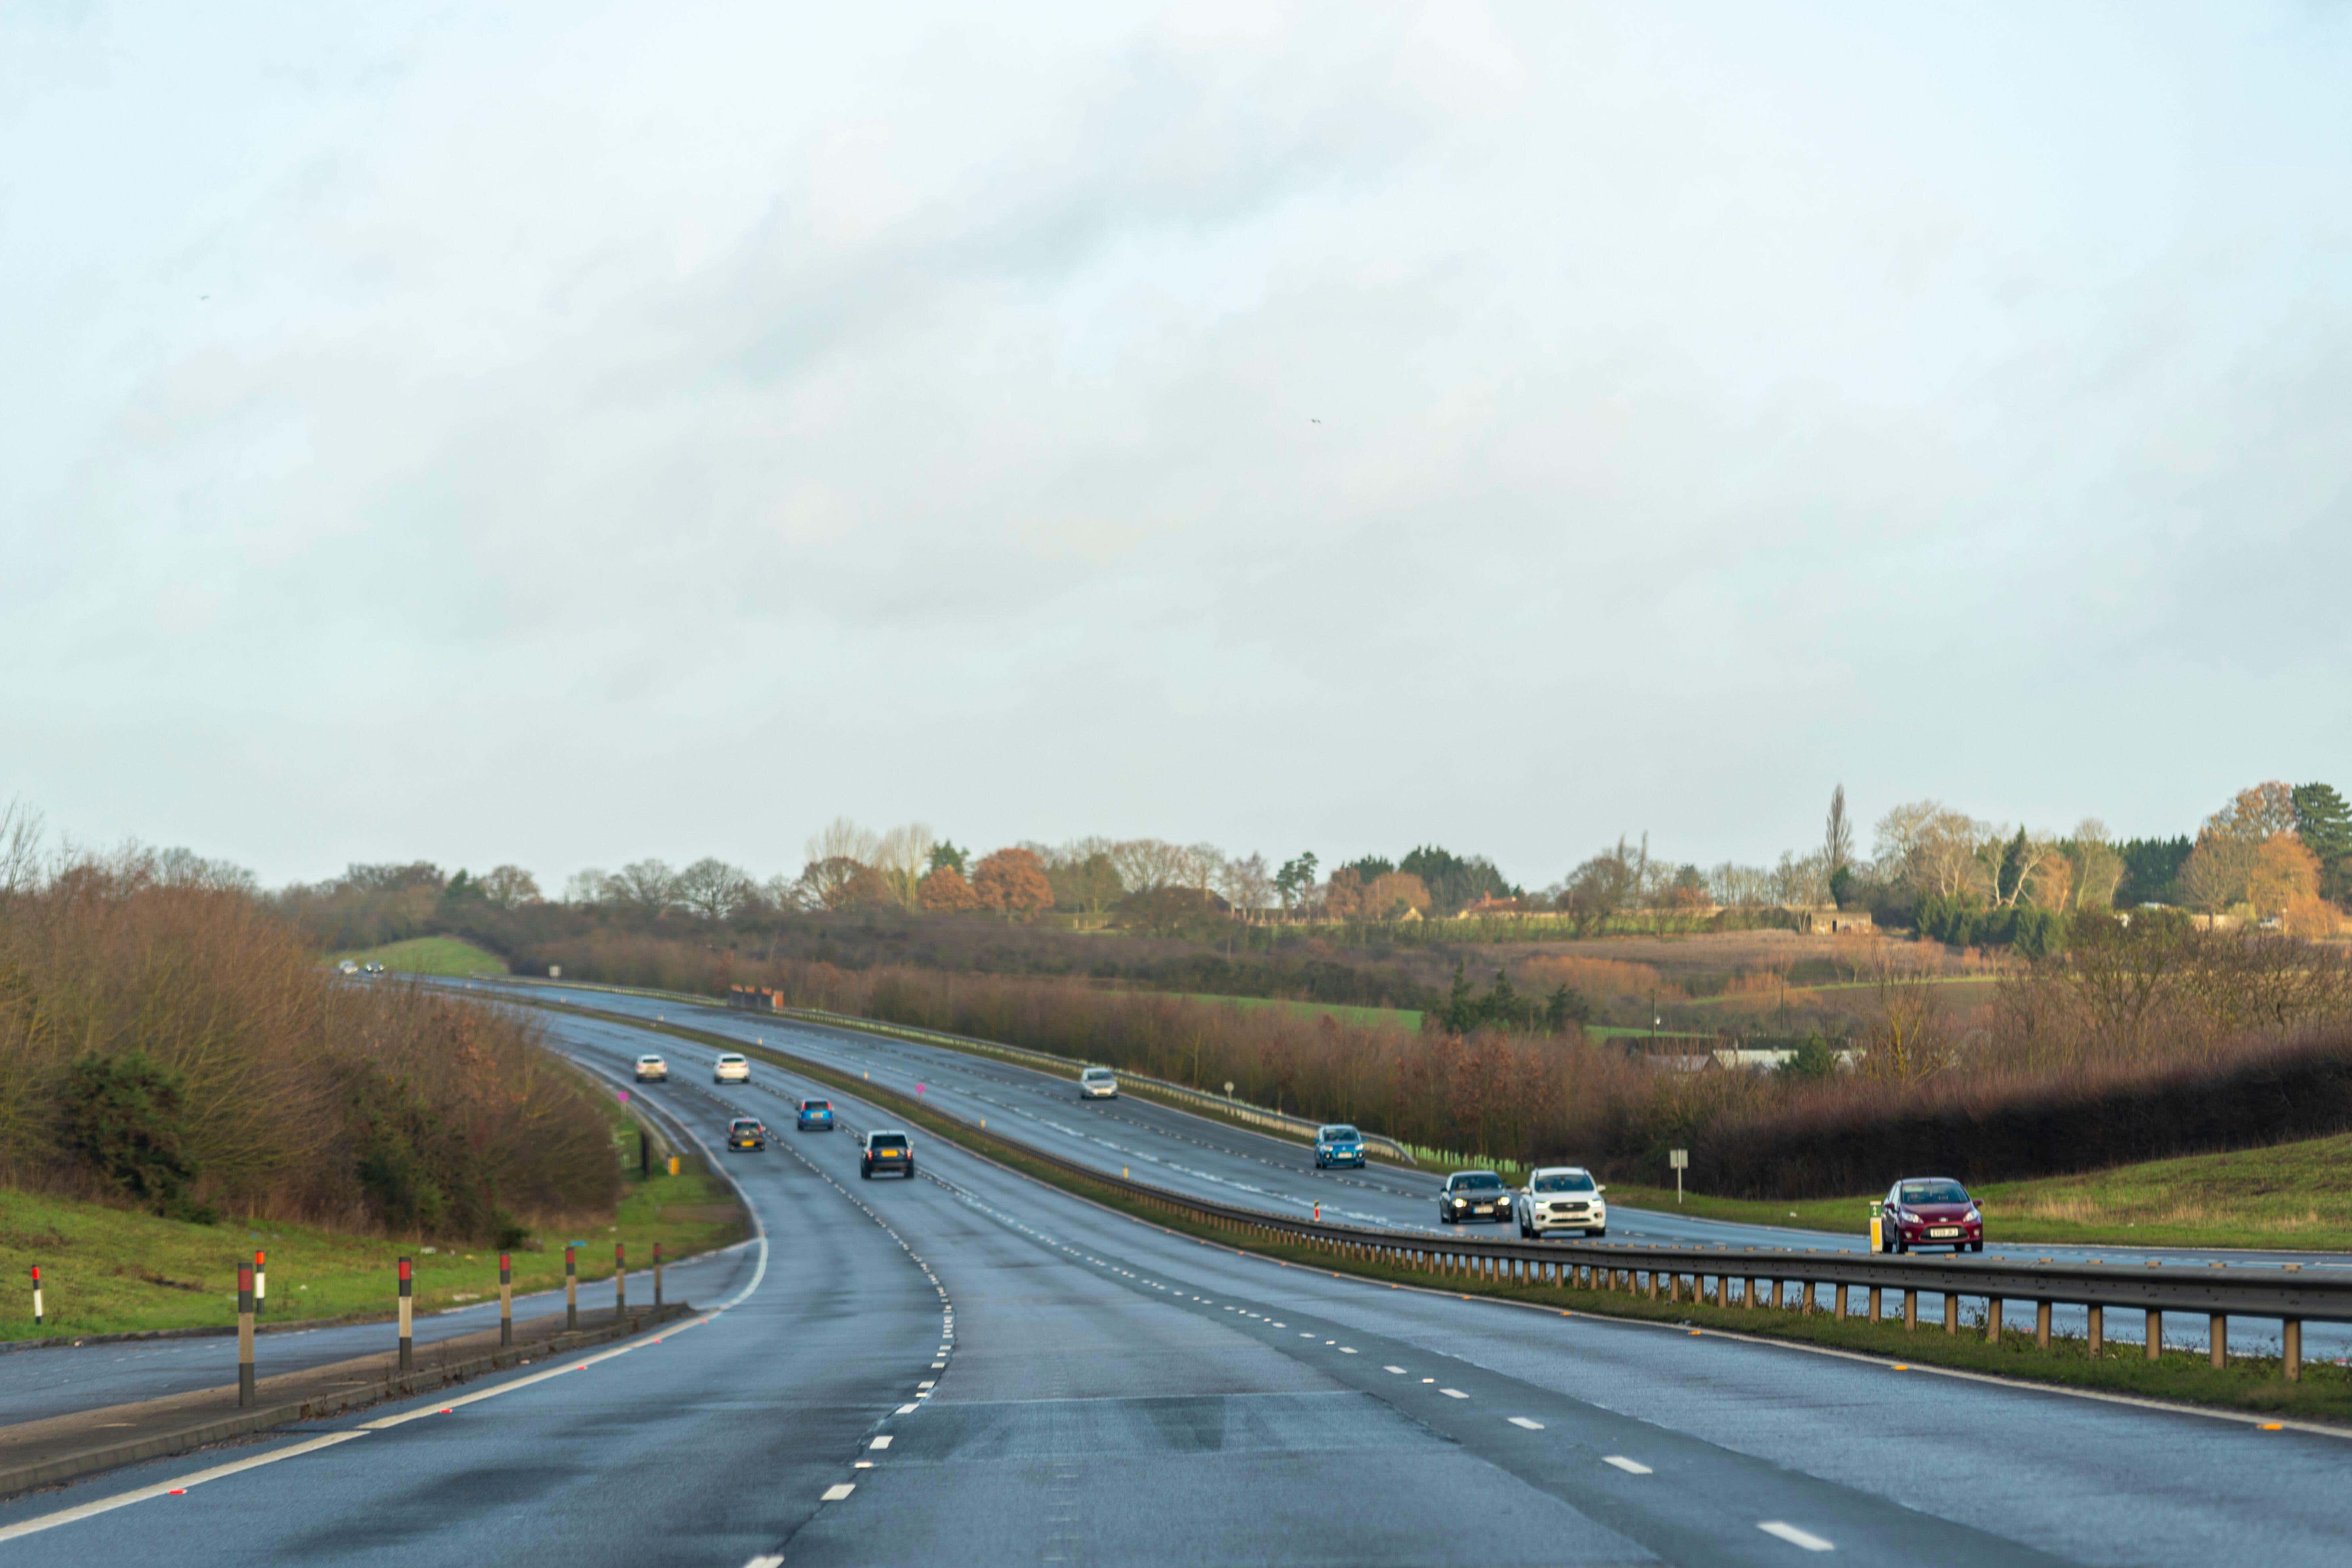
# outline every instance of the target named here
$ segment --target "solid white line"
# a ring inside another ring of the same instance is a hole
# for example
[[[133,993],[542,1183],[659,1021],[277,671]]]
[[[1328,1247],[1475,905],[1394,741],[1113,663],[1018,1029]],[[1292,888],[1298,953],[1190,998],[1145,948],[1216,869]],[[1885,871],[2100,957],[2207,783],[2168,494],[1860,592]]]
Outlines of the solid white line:
[[[1440,1387],[1439,1392],[1447,1396],[1458,1399],[1465,1399],[1469,1397],[1465,1393],[1448,1387]]]
[[[1652,1468],[1626,1457],[1603,1455],[1603,1462],[1633,1475],[1648,1475],[1654,1473]]]
[[[5,1542],[97,1515],[124,1506],[186,1489],[263,1465],[339,1444],[364,1435],[361,1430],[348,1430],[323,1435],[280,1450],[239,1460],[0,1528],[0,1542]]]
[[[1769,1521],[1759,1522],[1758,1529],[1809,1552],[1828,1552],[1833,1550],[1832,1542],[1783,1521]]]
[[[827,1502],[841,1500],[847,1498],[856,1489],[855,1483],[839,1483],[828,1488],[823,1494],[820,1500]]]
[[[1507,1418],[1510,1424],[1530,1431],[1545,1430],[1544,1424],[1521,1416],[1514,1416]]]

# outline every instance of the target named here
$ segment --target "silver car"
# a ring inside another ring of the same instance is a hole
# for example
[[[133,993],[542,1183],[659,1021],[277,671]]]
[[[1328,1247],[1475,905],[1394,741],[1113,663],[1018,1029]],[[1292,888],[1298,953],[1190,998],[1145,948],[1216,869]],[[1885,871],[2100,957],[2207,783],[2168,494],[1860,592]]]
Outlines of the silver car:
[[[1118,1082],[1111,1069],[1099,1067],[1091,1067],[1084,1069],[1078,1081],[1079,1099],[1118,1098]]]
[[[714,1065],[714,1082],[720,1083],[734,1082],[748,1083],[751,1074],[747,1058],[740,1053],[724,1053],[718,1058]]]
[[[1530,1173],[1527,1186],[1516,1194],[1515,1213],[1521,1237],[1534,1239],[1558,1231],[1577,1230],[1588,1237],[1606,1236],[1607,1214],[1602,1187],[1587,1170],[1580,1167],[1543,1167]]]

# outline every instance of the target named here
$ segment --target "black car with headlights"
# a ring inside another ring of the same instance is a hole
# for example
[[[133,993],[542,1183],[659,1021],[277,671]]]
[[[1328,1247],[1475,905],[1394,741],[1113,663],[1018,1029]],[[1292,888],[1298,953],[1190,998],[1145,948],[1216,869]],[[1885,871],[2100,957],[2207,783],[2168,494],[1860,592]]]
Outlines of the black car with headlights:
[[[886,1129],[866,1132],[860,1143],[860,1177],[869,1179],[878,1174],[902,1173],[910,1178],[915,1174],[915,1162],[908,1134],[904,1131]]]
[[[1448,1175],[1438,1197],[1439,1217],[1443,1223],[1488,1222],[1507,1223],[1513,1216],[1513,1194],[1506,1187],[1500,1176],[1491,1171],[1464,1171]]]

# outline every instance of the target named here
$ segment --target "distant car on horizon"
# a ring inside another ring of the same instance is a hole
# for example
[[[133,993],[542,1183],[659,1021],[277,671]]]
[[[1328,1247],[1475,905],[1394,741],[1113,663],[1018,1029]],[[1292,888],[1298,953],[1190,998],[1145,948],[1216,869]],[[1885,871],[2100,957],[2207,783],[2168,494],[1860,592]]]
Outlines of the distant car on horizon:
[[[1078,1093],[1080,1099],[1118,1098],[1118,1081],[1110,1068],[1091,1066],[1084,1069],[1078,1081]]]
[[[1528,1185],[1516,1195],[1515,1214],[1522,1238],[1538,1238],[1554,1230],[1580,1230],[1587,1237],[1605,1237],[1607,1223],[1606,1201],[1600,1195],[1606,1191],[1587,1170],[1580,1167],[1541,1167],[1530,1173]]]
[[[381,976],[386,973],[384,965],[379,961],[370,961],[362,966],[362,973],[370,977]]]
[[[751,1076],[748,1059],[740,1053],[724,1053],[718,1057],[714,1065],[714,1083],[736,1082],[748,1083]]]
[[[1955,1253],[1984,1250],[1981,1211],[1961,1183],[1950,1177],[1906,1178],[1891,1185],[1881,1214],[1881,1250],[1902,1254],[1919,1247],[1949,1246]]]
[[[1448,1175],[1438,1197],[1439,1217],[1443,1223],[1465,1223],[1476,1220],[1507,1224],[1512,1211],[1512,1195],[1498,1174],[1490,1171],[1463,1171]]]
[[[669,1074],[665,1058],[656,1054],[648,1053],[638,1056],[635,1064],[635,1078],[637,1082],[667,1081]]]
[[[354,961],[346,959],[341,962],[338,966],[339,972],[345,975],[354,975],[360,973],[360,965]]]
[[[1365,1163],[1365,1150],[1362,1136],[1357,1128],[1349,1124],[1328,1124],[1318,1128],[1314,1145],[1315,1165],[1318,1169],[1340,1165],[1351,1165],[1360,1169]]]

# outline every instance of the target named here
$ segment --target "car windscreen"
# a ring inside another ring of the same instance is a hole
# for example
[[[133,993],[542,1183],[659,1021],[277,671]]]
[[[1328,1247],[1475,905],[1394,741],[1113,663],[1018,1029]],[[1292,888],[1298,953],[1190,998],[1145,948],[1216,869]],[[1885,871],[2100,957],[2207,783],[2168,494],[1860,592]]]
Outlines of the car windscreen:
[[[1321,1136],[1327,1142],[1359,1142],[1360,1135],[1354,1126],[1328,1126],[1322,1130]]]
[[[1964,1188],[1956,1182],[1947,1181],[1906,1182],[1899,1186],[1899,1200],[1906,1204],[1939,1205],[1962,1205],[1970,1201]]]
[[[1556,1173],[1538,1176],[1532,1182],[1532,1191],[1538,1193],[1590,1193],[1595,1190],[1595,1184],[1589,1174],[1581,1173]]]
[[[1454,1177],[1453,1184],[1455,1191],[1498,1189],[1502,1184],[1499,1175],[1490,1173],[1474,1173]]]
[[[1085,1070],[1082,1076],[1087,1080],[1099,1080],[1108,1079],[1113,1076],[1109,1069],[1104,1068],[1089,1068]]]
[[[877,1151],[886,1149],[903,1150],[907,1147],[907,1141],[903,1136],[892,1134],[888,1135],[877,1135],[871,1140],[871,1146]]]

